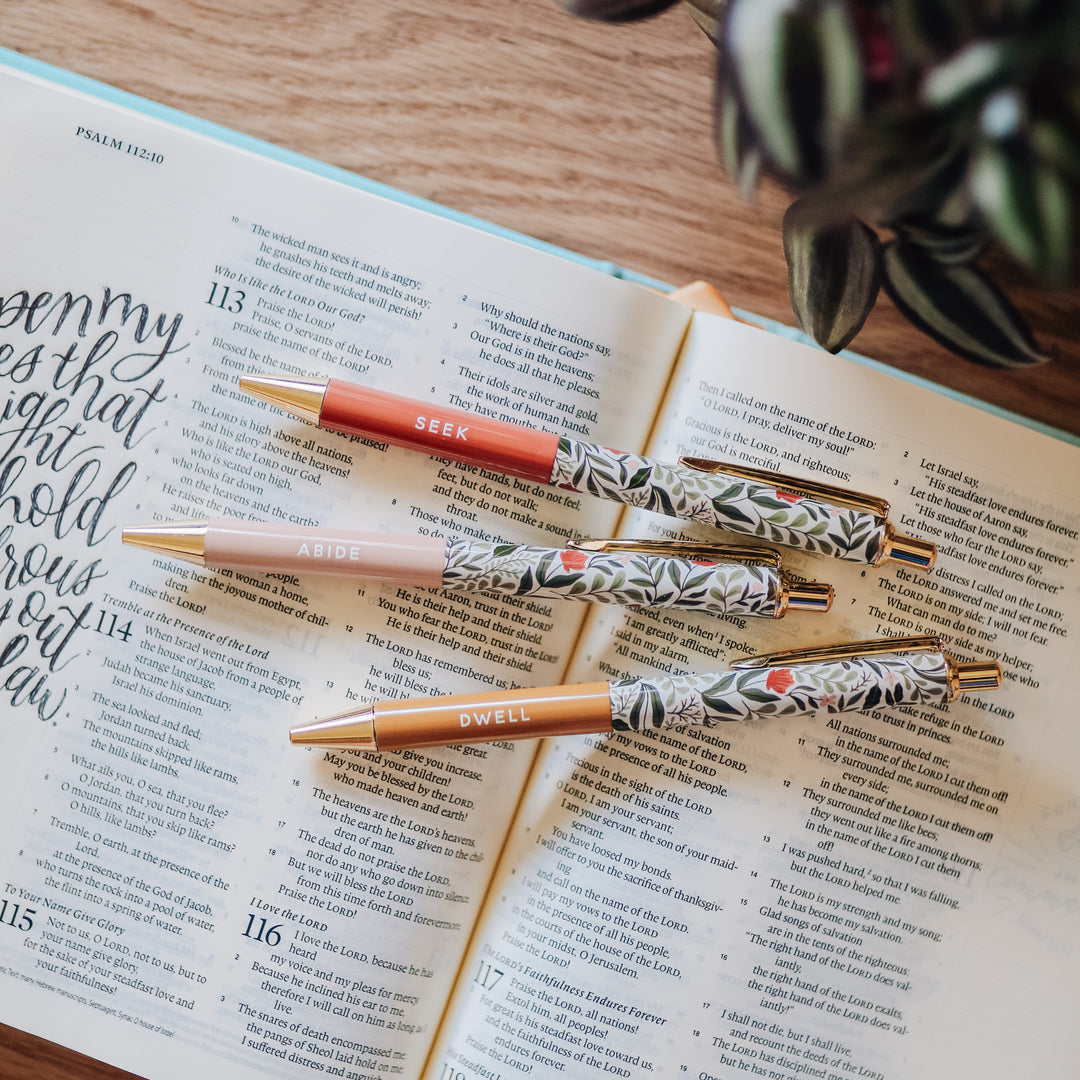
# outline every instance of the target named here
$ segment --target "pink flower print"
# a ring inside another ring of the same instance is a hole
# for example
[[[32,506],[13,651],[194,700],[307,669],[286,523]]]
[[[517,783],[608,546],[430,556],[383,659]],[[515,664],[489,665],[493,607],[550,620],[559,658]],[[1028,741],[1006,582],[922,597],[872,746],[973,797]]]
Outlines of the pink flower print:
[[[795,679],[790,669],[781,668],[771,670],[766,680],[766,688],[778,694],[785,694],[791,687],[794,683]]]
[[[559,557],[564,569],[569,572],[582,570],[587,565],[588,559],[588,555],[583,551],[572,549],[565,549],[559,551]]]

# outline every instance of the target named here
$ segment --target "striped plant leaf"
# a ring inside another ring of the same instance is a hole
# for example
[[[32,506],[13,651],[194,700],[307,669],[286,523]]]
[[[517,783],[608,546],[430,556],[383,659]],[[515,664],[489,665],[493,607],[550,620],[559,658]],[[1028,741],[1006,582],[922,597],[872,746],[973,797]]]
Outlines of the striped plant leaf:
[[[572,14],[582,18],[613,23],[634,21],[655,15],[673,6],[679,0],[558,0],[562,7]]]
[[[1074,183],[1080,178],[1080,118],[1064,116],[1055,118],[1041,117],[1033,120],[1029,135],[1032,151],[1039,159],[1060,170],[1062,174],[1071,178]]]
[[[877,298],[881,279],[880,266],[881,243],[874,231],[856,219],[839,226],[821,227],[801,220],[797,201],[788,210],[783,221],[783,239],[788,271],[788,285],[791,304],[802,329],[827,351],[835,353],[846,347],[862,327]]]
[[[729,80],[721,74],[717,79],[715,108],[714,135],[718,154],[727,174],[745,199],[750,200],[753,196],[762,165],[762,153],[754,138],[753,133],[739,104],[737,95]]]
[[[991,239],[990,230],[973,202],[968,182],[969,164],[967,150],[958,148],[943,161],[940,168],[927,182],[914,190],[897,206],[897,215],[889,223],[898,234],[921,247],[937,261],[956,264],[975,261],[985,250]]]
[[[922,65],[953,53],[972,32],[971,17],[975,12],[969,12],[966,5],[932,0],[890,0],[889,7],[890,24],[901,53]]]
[[[948,109],[976,97],[983,97],[993,86],[1006,84],[1016,64],[1016,45],[1012,42],[980,38],[965,45],[925,73],[921,88],[921,99],[932,109]]]
[[[973,197],[997,239],[1018,261],[1047,283],[1058,284],[1065,282],[1070,270],[1073,229],[1072,199],[1068,186],[1054,166],[1036,157],[1022,138],[986,141],[972,157],[970,185]]]
[[[801,3],[796,0],[731,0],[724,29],[725,61],[733,73],[742,106],[770,165],[798,184],[808,184],[825,174],[851,121],[859,114],[862,102],[861,61],[858,44],[847,5],[838,0]]]
[[[990,240],[989,232],[979,218],[964,226],[945,226],[930,222],[915,222],[898,224],[893,226],[905,240],[920,247],[936,261],[945,264],[961,264],[974,262],[985,250]]]
[[[691,17],[714,44],[719,44],[720,34],[720,25],[724,9],[726,5],[726,0],[683,0],[683,6]]]
[[[966,136],[941,119],[901,108],[880,110],[860,123],[858,137],[844,146],[843,159],[825,180],[800,195],[806,217],[822,223],[837,224],[853,217],[888,225],[900,220],[934,218],[951,207],[966,185]]]
[[[986,273],[974,264],[948,265],[938,262],[918,246],[899,240],[885,246],[882,260],[883,282],[888,295],[909,320],[938,342],[960,355],[989,366],[1024,367],[1045,362],[1052,357],[1040,350],[1019,313]]]

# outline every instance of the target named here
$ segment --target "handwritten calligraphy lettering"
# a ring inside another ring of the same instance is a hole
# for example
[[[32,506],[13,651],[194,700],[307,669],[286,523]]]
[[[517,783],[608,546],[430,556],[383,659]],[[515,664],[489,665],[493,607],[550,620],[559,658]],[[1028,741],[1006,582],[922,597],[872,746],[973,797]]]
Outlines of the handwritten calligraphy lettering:
[[[74,658],[76,636],[88,626],[94,606],[94,585],[108,575],[98,558],[86,563],[77,552],[95,548],[116,531],[110,513],[139,470],[133,451],[151,430],[148,418],[154,405],[165,400],[163,379],[155,374],[165,360],[186,348],[179,340],[183,315],[153,314],[149,306],[105,285],[99,294],[20,290],[0,299],[0,366],[0,466],[0,628],[10,621],[19,629],[5,640],[0,632],[0,697],[14,706],[32,706],[41,720],[53,719],[63,703],[68,689],[51,686],[49,679]],[[91,595],[82,606],[63,602],[64,597]]]

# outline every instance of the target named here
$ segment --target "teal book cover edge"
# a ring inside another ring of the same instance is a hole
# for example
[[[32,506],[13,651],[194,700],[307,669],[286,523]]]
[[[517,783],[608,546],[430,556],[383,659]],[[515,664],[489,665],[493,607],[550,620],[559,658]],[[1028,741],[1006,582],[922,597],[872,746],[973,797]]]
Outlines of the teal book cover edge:
[[[439,216],[592,268],[602,273],[667,292],[674,286],[625,268],[609,261],[597,260],[441,205],[270,143],[35,59],[0,47],[0,62],[12,68],[170,123],[176,126],[341,183]],[[1074,445],[1080,446],[1080,437],[955,391],[846,349],[840,355],[850,360],[879,370],[901,380],[924,387],[944,396]],[[800,330],[740,309],[734,309],[737,317],[763,329],[816,348],[811,339]]]

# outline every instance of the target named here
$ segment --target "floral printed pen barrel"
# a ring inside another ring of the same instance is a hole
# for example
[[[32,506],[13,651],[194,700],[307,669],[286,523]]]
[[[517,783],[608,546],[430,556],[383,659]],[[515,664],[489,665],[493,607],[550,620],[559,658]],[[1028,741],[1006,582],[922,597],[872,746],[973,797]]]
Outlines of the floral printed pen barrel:
[[[779,555],[771,550],[659,541],[615,540],[572,540],[566,549],[537,549],[523,545],[448,541],[444,582],[449,587],[536,597],[676,608],[713,614],[781,618],[790,609],[825,612],[833,604],[833,587],[823,582],[795,582],[784,572]]]
[[[703,726],[758,717],[802,715],[820,710],[832,713],[905,705],[943,706],[964,692],[998,688],[1002,678],[1000,666],[994,661],[959,662],[942,649],[940,638],[929,636],[869,642],[751,658],[735,663],[729,671],[711,675],[665,677],[611,683],[612,725],[616,730],[646,731],[669,727]]]
[[[560,439],[550,483],[622,502],[636,507],[832,557],[873,565],[892,559],[923,570],[932,567],[937,553],[932,543],[897,534],[888,520],[889,503],[874,497],[826,485],[814,484],[789,476],[698,458],[684,457],[674,466],[596,445]]]

